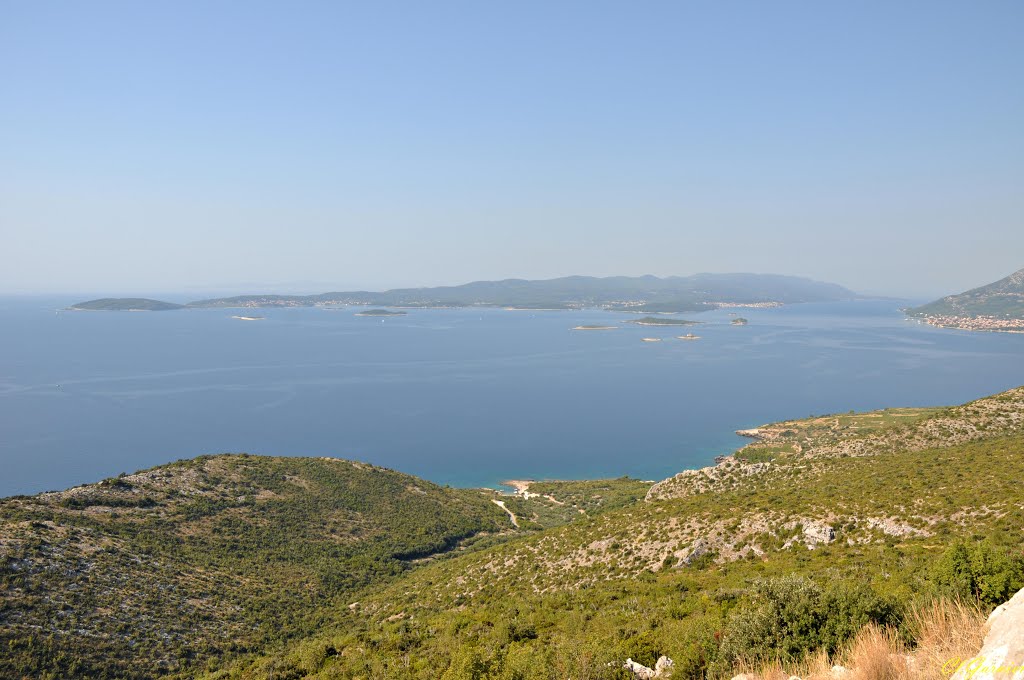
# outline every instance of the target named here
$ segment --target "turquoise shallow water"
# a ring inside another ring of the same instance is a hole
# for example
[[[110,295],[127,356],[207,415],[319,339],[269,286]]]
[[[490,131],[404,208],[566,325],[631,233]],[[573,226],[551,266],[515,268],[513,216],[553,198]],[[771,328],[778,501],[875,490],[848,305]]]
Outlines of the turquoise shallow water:
[[[613,331],[570,332],[579,324],[619,324],[631,316],[598,311],[533,312],[490,309],[417,310],[398,318],[355,317],[355,310],[289,309],[258,310],[267,319],[250,323],[229,318],[238,311],[194,310],[158,313],[55,313],[72,299],[0,299],[0,496],[60,488],[199,454],[232,451],[280,455],[325,455],[361,459],[453,485],[493,485],[506,478],[538,477],[571,478],[629,475],[651,480],[704,464],[743,443],[732,431],[779,419],[853,409],[958,403],[1024,383],[1024,336],[941,330],[906,321],[893,301],[798,305],[770,310],[740,310],[751,324],[734,328],[727,310],[693,316],[706,324],[692,329],[625,326]],[[703,338],[693,343],[673,338],[691,330]],[[666,338],[658,344],[640,341],[654,336]]]

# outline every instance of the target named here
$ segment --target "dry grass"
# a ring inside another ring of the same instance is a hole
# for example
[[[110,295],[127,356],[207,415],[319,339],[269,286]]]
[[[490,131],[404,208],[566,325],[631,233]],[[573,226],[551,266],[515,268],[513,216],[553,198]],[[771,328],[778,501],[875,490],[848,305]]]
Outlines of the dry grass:
[[[851,680],[902,680],[914,677],[910,669],[915,667],[906,654],[905,650],[895,631],[881,628],[876,625],[870,624],[861,630],[847,648],[843,657],[842,665],[850,670],[849,676]]]
[[[777,661],[757,668],[747,664],[742,664],[736,673],[743,673],[749,678],[756,678],[760,680],[787,680],[794,676],[810,679],[831,678],[832,661],[824,650],[809,655],[799,662],[785,665]]]
[[[914,652],[915,666],[915,677],[924,680],[936,680],[949,677],[950,671],[943,672],[943,665],[954,659],[966,660],[976,655],[980,649],[984,640],[986,616],[977,605],[956,601],[938,600],[928,605],[916,608],[910,614],[910,626],[916,643]]]
[[[738,665],[733,674],[744,674],[750,680],[787,680],[794,677],[810,680],[832,680],[840,677],[844,680],[944,680],[952,674],[950,660],[967,660],[976,655],[983,644],[985,615],[976,605],[954,601],[938,600],[929,604],[915,607],[908,616],[909,629],[914,640],[913,648],[907,649],[896,631],[871,624],[862,629],[848,645],[831,659],[823,650],[812,654],[797,663],[787,664],[776,662],[755,666],[745,663]],[[834,665],[843,667],[845,671],[834,669]]]

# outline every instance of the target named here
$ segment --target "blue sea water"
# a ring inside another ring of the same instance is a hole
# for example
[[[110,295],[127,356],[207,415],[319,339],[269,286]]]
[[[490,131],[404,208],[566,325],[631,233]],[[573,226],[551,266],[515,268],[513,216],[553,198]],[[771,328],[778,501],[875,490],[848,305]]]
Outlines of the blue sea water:
[[[232,320],[237,310],[194,310],[154,313],[57,312],[71,300],[0,298],[0,496],[61,488],[200,454],[243,451],[258,454],[332,456],[364,460],[452,485],[495,485],[507,478],[589,478],[626,475],[653,480],[704,464],[744,443],[733,431],[775,420],[854,409],[957,403],[1024,384],[1024,336],[937,329],[905,320],[896,301],[796,305],[775,309],[739,310],[750,325],[732,326],[728,309],[694,316],[706,324],[690,329],[621,325],[631,316],[601,311],[411,310],[406,317],[355,317],[355,309],[330,310],[310,308],[258,310],[264,321]],[[613,331],[569,331],[580,323],[620,325]],[[691,329],[703,338],[692,343],[673,338]],[[665,341],[645,344],[640,338],[657,336]]]

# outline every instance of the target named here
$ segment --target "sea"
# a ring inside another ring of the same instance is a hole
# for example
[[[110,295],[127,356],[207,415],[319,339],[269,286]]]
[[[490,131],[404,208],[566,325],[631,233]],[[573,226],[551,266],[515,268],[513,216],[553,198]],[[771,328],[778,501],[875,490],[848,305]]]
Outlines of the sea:
[[[746,442],[734,431],[774,421],[829,413],[890,407],[956,404],[1024,384],[1024,335],[938,329],[905,318],[900,309],[907,301],[882,300],[792,305],[770,309],[726,309],[690,315],[702,324],[690,328],[635,326],[636,315],[601,311],[524,311],[489,308],[415,309],[396,317],[357,316],[358,308],[201,309],[163,312],[68,312],[71,299],[0,298],[0,497],[59,489],[202,454],[233,452],[286,456],[328,456],[366,461],[452,486],[497,486],[507,479],[573,479],[629,476],[650,481],[709,464]],[[618,326],[613,330],[571,330],[587,324]],[[241,314],[265,317],[254,322],[232,318]],[[737,314],[749,320],[747,325],[731,324]],[[700,340],[676,339],[689,331]]]

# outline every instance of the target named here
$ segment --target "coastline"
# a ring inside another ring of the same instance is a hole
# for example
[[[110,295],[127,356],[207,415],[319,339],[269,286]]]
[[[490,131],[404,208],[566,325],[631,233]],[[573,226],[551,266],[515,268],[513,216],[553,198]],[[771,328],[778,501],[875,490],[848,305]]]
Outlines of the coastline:
[[[535,496],[539,494],[530,494],[529,487],[538,480],[502,480],[500,483],[501,486],[510,487],[514,489],[513,495],[521,495],[525,498],[529,498],[531,495]]]
[[[916,321],[933,327],[978,332],[1024,334],[1024,320],[983,316],[971,317],[951,315],[918,316],[914,315],[907,315],[906,319]]]

